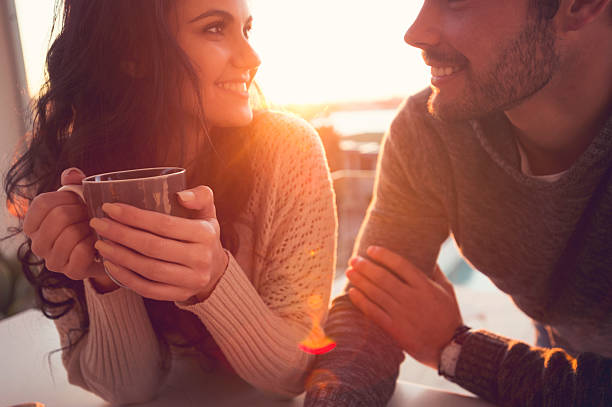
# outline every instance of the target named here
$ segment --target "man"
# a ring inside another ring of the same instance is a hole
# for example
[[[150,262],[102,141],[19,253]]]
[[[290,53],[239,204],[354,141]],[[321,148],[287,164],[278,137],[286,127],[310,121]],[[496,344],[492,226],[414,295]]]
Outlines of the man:
[[[337,349],[319,358],[309,382],[305,406],[384,406],[391,396],[404,352],[472,392],[495,403],[514,406],[612,405],[612,54],[612,0],[425,0],[420,15],[404,36],[407,43],[423,50],[423,55],[432,72],[432,89],[412,97],[403,105],[386,136],[380,160],[374,198],[356,244],[356,255],[349,264],[347,294],[335,299],[325,330],[337,343]],[[464,328],[453,290],[435,264],[439,247],[451,232],[464,256],[489,278],[538,324],[538,348],[481,330]]]

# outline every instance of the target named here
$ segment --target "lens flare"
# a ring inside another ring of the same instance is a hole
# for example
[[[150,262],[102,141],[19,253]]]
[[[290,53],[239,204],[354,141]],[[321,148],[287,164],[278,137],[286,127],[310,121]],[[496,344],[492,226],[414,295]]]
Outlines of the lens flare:
[[[307,302],[310,309],[309,313],[312,323],[312,327],[307,338],[301,341],[299,345],[299,348],[306,353],[317,355],[327,353],[336,347],[336,342],[326,336],[320,324],[320,319],[318,310],[323,306],[323,301],[320,295],[313,295],[308,298]]]

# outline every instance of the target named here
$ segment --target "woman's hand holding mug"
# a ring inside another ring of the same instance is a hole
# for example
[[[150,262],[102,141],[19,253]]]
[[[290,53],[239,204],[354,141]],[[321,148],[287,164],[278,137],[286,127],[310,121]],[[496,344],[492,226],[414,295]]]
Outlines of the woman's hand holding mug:
[[[97,291],[106,292],[116,289],[119,285],[130,289],[144,297],[160,300],[187,302],[201,301],[208,297],[228,265],[229,257],[221,245],[219,224],[217,220],[212,189],[202,186],[185,191],[185,170],[178,168],[155,168],[102,174],[85,178],[81,170],[69,169],[62,174],[62,187],[59,191],[41,194],[34,199],[24,221],[24,231],[32,240],[33,253],[44,259],[48,270],[62,273],[75,280],[90,278]],[[94,261],[97,250],[104,260],[104,264]]]
[[[28,208],[24,221],[23,231],[32,241],[31,247],[34,254],[44,260],[46,266],[49,270],[63,274],[73,280],[81,280],[92,277],[95,288],[104,292],[118,288],[105,273],[102,264],[94,261],[96,252],[94,246],[96,239],[95,234],[88,224],[89,217],[86,205],[75,194],[65,191],[56,191],[41,194],[35,197]],[[72,168],[64,171],[61,176],[61,185],[80,184],[85,175],[78,169]]]
[[[208,298],[227,266],[229,258],[221,244],[219,223],[217,222],[212,190],[204,185],[179,192],[179,203],[191,211],[191,218],[183,218],[120,203],[111,204],[105,203],[102,208],[109,218],[95,218],[89,223],[103,239],[99,240],[95,246],[103,257],[108,272],[122,284],[144,297],[160,300],[184,302],[198,302]]]

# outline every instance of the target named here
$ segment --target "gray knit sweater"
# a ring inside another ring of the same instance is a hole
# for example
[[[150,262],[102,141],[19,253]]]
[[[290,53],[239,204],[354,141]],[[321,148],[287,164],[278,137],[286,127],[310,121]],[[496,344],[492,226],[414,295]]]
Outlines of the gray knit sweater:
[[[520,169],[520,156],[503,112],[476,122],[449,125],[436,121],[425,111],[429,90],[408,99],[400,110],[384,140],[373,201],[359,236],[356,249],[362,256],[369,245],[381,245],[401,254],[427,273],[433,271],[441,243],[451,234],[467,259],[513,299],[525,314],[552,327],[556,349],[552,351],[534,347],[481,330],[472,333],[464,343],[456,368],[456,382],[479,396],[502,405],[531,406],[612,405],[612,181],[608,180],[603,197],[577,246],[577,261],[560,274],[556,264],[600,179],[612,162],[612,116],[579,160],[557,181],[550,183],[525,176]],[[306,399],[305,406],[384,406],[392,395],[403,353],[395,343],[358,311],[345,294],[335,300],[326,327],[327,334],[337,341],[337,349],[318,359]]]

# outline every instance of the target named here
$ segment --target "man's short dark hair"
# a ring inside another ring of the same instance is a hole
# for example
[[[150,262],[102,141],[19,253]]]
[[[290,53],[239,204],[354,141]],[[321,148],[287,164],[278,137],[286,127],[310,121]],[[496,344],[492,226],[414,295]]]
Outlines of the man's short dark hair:
[[[538,20],[549,20],[553,18],[556,14],[559,8],[560,4],[560,0],[532,0],[531,3],[532,7],[537,13]]]
[[[531,0],[532,10],[536,10],[538,20],[549,20],[553,18],[556,14],[560,6],[560,0]],[[612,6],[610,6],[610,15],[612,15]]]

